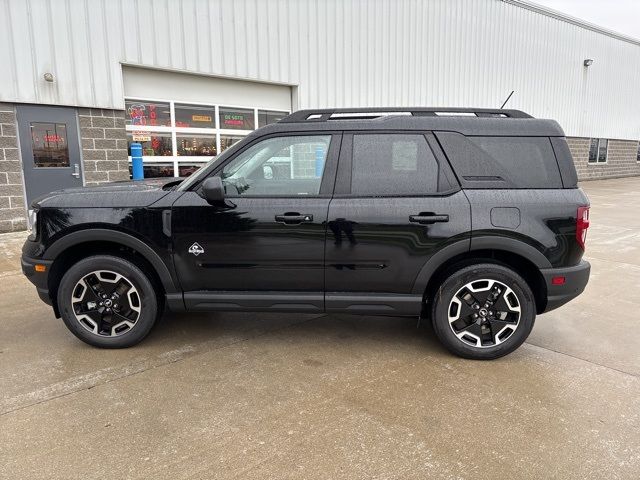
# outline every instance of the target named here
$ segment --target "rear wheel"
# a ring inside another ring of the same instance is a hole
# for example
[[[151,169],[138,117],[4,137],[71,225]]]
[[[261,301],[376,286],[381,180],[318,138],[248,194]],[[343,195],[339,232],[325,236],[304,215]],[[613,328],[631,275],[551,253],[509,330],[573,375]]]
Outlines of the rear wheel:
[[[58,304],[63,321],[72,333],[85,342],[94,346],[106,348],[123,348],[137,344],[149,333],[159,315],[158,300],[153,284],[137,265],[123,258],[107,255],[99,255],[84,259],[72,266],[62,278],[58,291]]]
[[[527,283],[515,271],[500,265],[487,263],[465,267],[451,273],[436,292],[432,304],[432,323],[437,336],[446,348],[461,357],[473,359],[494,359],[505,355],[516,349],[526,340],[534,324],[536,311],[533,295]]]

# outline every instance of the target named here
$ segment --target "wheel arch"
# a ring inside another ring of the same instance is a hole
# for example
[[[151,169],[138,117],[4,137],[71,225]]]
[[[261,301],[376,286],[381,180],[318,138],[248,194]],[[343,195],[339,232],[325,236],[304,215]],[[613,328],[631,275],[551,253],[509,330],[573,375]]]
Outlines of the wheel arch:
[[[162,294],[170,295],[179,293],[177,286],[167,266],[156,252],[143,242],[135,237],[126,233],[105,229],[93,229],[91,230],[82,230],[71,233],[53,243],[46,251],[42,258],[53,261],[49,273],[48,279],[49,295],[53,303],[54,310],[58,313],[57,298],[57,289],[61,278],[68,267],[74,263],[88,256],[102,254],[109,254],[127,258],[151,273],[153,282],[163,290]]]
[[[539,269],[551,267],[549,261],[539,251],[528,245],[516,240],[506,241],[498,238],[494,248],[484,247],[492,242],[484,241],[475,246],[471,243],[462,242],[458,245],[454,244],[442,250],[430,258],[428,262],[423,266],[414,283],[413,293],[423,294],[423,301],[429,302],[445,278],[454,270],[477,263],[496,263],[510,268],[523,277],[532,291],[536,304],[536,313],[542,313],[546,307],[547,301],[547,286]],[[515,244],[517,248],[509,248]],[[465,243],[470,247],[464,248]]]

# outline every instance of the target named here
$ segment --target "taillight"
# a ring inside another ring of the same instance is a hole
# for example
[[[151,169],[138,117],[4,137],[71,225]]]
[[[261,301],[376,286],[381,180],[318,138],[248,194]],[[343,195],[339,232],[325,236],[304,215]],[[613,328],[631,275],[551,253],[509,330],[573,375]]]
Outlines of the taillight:
[[[577,212],[576,234],[576,238],[578,243],[584,251],[585,248],[585,244],[587,232],[589,225],[589,206],[584,206],[582,207],[578,207]]]

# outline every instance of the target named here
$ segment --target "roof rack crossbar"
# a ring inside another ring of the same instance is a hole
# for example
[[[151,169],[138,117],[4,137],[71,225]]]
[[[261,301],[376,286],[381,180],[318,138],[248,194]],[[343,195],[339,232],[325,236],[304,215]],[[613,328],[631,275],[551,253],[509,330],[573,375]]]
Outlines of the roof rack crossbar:
[[[324,109],[310,109],[297,111],[281,119],[279,123],[320,122],[325,122],[329,120],[350,119],[370,119],[377,118],[387,113],[391,115],[394,113],[403,113],[407,112],[414,116],[428,116],[467,115],[479,117],[526,118],[534,118],[521,110],[505,109],[473,108],[461,108],[457,107],[453,108],[411,107],[370,107],[368,108],[346,108]],[[342,114],[336,118],[331,117],[337,114]]]

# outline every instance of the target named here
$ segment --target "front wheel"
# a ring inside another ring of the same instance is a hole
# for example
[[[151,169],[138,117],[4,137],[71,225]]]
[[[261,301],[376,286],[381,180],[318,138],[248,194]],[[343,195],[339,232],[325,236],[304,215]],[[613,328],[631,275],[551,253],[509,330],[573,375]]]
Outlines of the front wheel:
[[[123,348],[137,344],[149,333],[159,315],[159,307],[156,292],[151,281],[135,264],[123,258],[109,255],[98,255],[81,260],[70,268],[62,278],[57,295],[59,309],[64,323],[75,336],[91,345],[104,348]]]
[[[465,267],[453,272],[442,284],[434,296],[431,309],[433,327],[439,339],[445,347],[453,353],[462,357],[472,359],[494,359],[505,355],[515,350],[526,340],[534,325],[536,310],[532,292],[522,277],[509,268],[500,265],[486,263]]]

